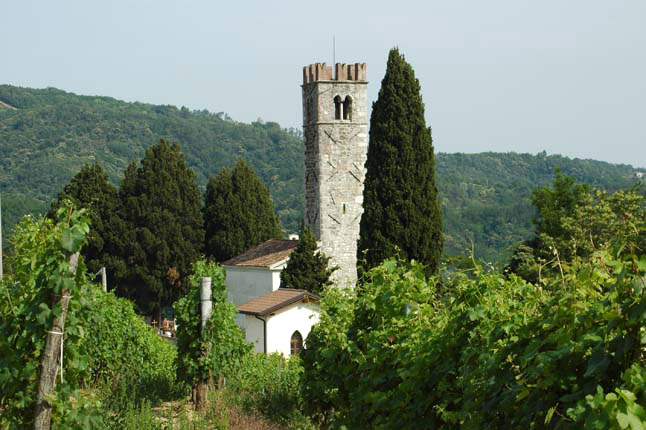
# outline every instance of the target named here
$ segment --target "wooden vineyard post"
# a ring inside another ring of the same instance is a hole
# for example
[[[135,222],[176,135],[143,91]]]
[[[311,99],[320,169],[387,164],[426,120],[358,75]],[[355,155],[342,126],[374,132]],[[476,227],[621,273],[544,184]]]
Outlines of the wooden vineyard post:
[[[60,362],[65,321],[67,314],[70,297],[70,290],[64,289],[54,304],[54,307],[60,305],[62,310],[61,314],[54,319],[51,330],[48,331],[45,348],[42,354],[40,366],[41,370],[36,403],[33,430],[49,430],[51,425],[51,405],[47,398],[54,390],[57,373]],[[69,258],[69,269],[75,275],[78,264],[79,252],[72,254]]]
[[[203,332],[207,323],[211,316],[212,312],[212,281],[210,277],[203,277],[201,280],[200,299],[201,307],[201,331]],[[206,403],[206,400],[210,375],[209,376],[200,380],[197,385],[196,400],[196,409],[203,409]],[[210,344],[205,351],[201,352],[208,360]]]
[[[106,267],[102,267],[100,273],[101,271],[101,279],[102,283],[103,291],[107,293],[107,274]]]

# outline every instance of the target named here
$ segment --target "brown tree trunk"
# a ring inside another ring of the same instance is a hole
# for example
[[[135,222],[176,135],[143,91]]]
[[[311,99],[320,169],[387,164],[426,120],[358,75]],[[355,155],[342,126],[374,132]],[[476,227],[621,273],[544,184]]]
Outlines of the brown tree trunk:
[[[206,406],[207,400],[208,386],[207,381],[201,381],[197,383],[196,392],[196,410],[204,411]]]
[[[51,426],[51,405],[47,398],[54,390],[57,373],[60,362],[60,357],[61,343],[63,339],[65,321],[68,309],[70,294],[69,290],[63,290],[61,295],[54,304],[54,307],[60,305],[62,309],[60,316],[54,319],[51,330],[48,333],[45,348],[41,356],[41,361],[40,366],[41,370],[36,403],[33,430],[49,430]],[[69,257],[70,271],[75,274],[78,263],[79,254],[75,253]]]

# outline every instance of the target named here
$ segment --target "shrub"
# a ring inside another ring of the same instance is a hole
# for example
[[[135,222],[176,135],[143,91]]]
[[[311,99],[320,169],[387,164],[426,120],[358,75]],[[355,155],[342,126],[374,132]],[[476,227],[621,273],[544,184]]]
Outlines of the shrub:
[[[110,406],[121,410],[129,401],[138,404],[145,399],[154,403],[174,398],[186,392],[185,387],[176,380],[176,368],[177,348],[157,335],[154,328],[149,326],[134,311],[132,302],[117,297],[112,293],[105,293],[96,285],[89,297],[89,309],[81,319],[86,335],[81,345],[82,351],[88,359],[88,383],[94,386],[98,385],[105,389],[105,397],[110,397]]]
[[[65,326],[63,375],[59,372],[52,402],[52,429],[99,428],[106,417],[109,422],[113,417],[112,412],[101,408],[101,401],[122,393],[118,398],[153,397],[161,392],[168,394],[166,387],[175,387],[174,359],[176,354],[174,347],[162,340],[136,316],[129,302],[104,293],[99,286],[88,281],[82,259],[74,275],[69,272],[69,255],[80,250],[88,229],[88,220],[84,211],[65,205],[57,212],[57,222],[42,218],[26,218],[15,233],[13,244],[15,251],[12,275],[6,277],[0,285],[0,420],[0,429],[27,428],[31,426],[40,372],[39,361],[53,318],[61,312],[60,305],[52,305],[65,290],[71,294]],[[118,402],[110,401],[107,406],[118,406]],[[103,391],[96,388],[108,388]]]
[[[541,286],[530,284],[517,277],[477,271],[472,279],[459,275],[442,285],[437,278],[426,278],[422,267],[416,263],[402,264],[389,260],[369,272],[356,294],[334,292],[323,297],[321,322],[312,329],[303,357],[305,403],[320,421],[355,428],[392,429],[501,429],[553,428],[558,429],[642,428],[646,422],[644,385],[646,357],[644,352],[646,313],[646,258],[630,257],[623,262],[605,253],[597,253],[588,261],[545,279]]]
[[[301,389],[303,369],[299,359],[295,357],[286,358],[279,354],[257,354],[252,352],[245,355],[240,366],[227,375],[227,391],[231,393],[236,403],[240,404],[246,411],[256,411],[276,422],[283,424],[287,424],[294,421],[303,423],[308,420],[302,414],[304,404]]]
[[[236,311],[234,306],[226,301],[225,271],[215,263],[200,260],[193,265],[190,290],[186,295],[175,303],[174,307],[178,326],[177,330],[178,350],[177,363],[179,379],[188,384],[193,385],[201,380],[205,380],[212,376],[223,375],[230,368],[238,365],[242,356],[252,348],[244,342],[244,337],[242,332],[235,322]],[[201,331],[200,300],[200,281],[201,277],[211,277],[212,283],[212,314],[204,329]],[[206,350],[210,350],[208,358],[202,352]]]
[[[14,429],[29,427],[32,421],[40,373],[40,360],[53,320],[63,312],[61,295],[70,295],[64,334],[64,373],[57,372],[56,384],[51,401],[53,428],[80,428],[84,423],[98,425],[101,421],[97,410],[98,402],[91,396],[85,396],[79,390],[87,373],[87,357],[78,349],[85,335],[79,317],[88,305],[83,299],[91,287],[85,276],[85,268],[81,260],[75,272],[70,271],[69,257],[80,250],[85,241],[85,236],[89,230],[87,214],[82,210],[75,210],[71,205],[65,205],[56,212],[57,222],[42,218],[35,219],[27,217],[16,230],[12,244],[15,251],[12,276],[7,276],[0,285],[0,392],[0,428]]]

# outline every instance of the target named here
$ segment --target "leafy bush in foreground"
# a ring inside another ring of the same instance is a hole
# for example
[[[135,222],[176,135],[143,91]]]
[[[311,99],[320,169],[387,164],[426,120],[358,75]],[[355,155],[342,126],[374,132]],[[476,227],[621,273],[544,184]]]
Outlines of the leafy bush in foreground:
[[[577,429],[642,428],[646,423],[645,360],[646,324],[646,258],[614,259],[607,253],[597,253],[589,260],[544,281],[542,286],[530,284],[517,277],[478,273],[471,279],[458,275],[447,284],[441,284],[437,278],[426,279],[422,267],[415,263],[405,266],[390,260],[369,272],[356,293],[331,291],[323,299],[321,322],[312,330],[303,356],[305,405],[323,422],[355,428],[388,429],[529,429],[534,428]]]
[[[0,390],[0,427],[7,430],[31,427],[40,373],[40,360],[53,319],[63,312],[61,295],[70,295],[64,335],[64,377],[58,372],[55,390],[51,399],[53,428],[79,428],[83,422],[95,424],[99,423],[95,399],[78,392],[86,373],[88,360],[79,348],[85,335],[79,317],[88,308],[84,298],[90,287],[85,277],[85,268],[81,261],[73,275],[70,271],[69,256],[78,251],[84,243],[88,229],[88,219],[84,211],[77,211],[70,207],[62,207],[57,213],[57,222],[41,218],[34,220],[28,217],[17,229],[13,243],[15,254],[12,277],[7,276],[0,285]]]
[[[309,421],[302,413],[304,406],[301,389],[303,369],[299,359],[295,357],[286,358],[279,354],[264,354],[248,353],[242,361],[240,367],[229,373],[227,377],[227,392],[232,395],[235,402],[239,404],[247,411],[256,411],[276,422],[289,425],[294,422],[299,422],[305,427]]]
[[[221,376],[229,369],[238,365],[243,355],[247,353],[251,347],[244,342],[244,337],[242,332],[235,322],[236,309],[234,305],[226,302],[225,272],[217,263],[200,260],[193,265],[189,292],[174,304],[174,308],[178,327],[177,331],[178,349],[177,363],[179,379],[188,384],[193,385],[212,376]],[[212,283],[212,313],[211,318],[206,325],[205,330],[201,330],[200,301],[200,286],[202,277],[211,277]],[[207,348],[210,352],[208,358],[202,354]]]
[[[86,212],[64,207],[58,211],[58,222],[43,218],[35,219],[28,218],[20,225],[14,240],[15,257],[13,261],[13,273],[0,284],[0,389],[0,429],[31,428],[37,384],[40,373],[39,361],[52,320],[62,309],[51,305],[63,287],[72,294],[65,326],[64,351],[64,378],[59,374],[54,395],[52,429],[98,428],[113,421],[125,403],[137,402],[141,398],[156,400],[177,392],[175,381],[175,348],[157,336],[134,312],[131,303],[102,292],[101,287],[88,281],[82,260],[73,279],[62,274],[68,268],[65,256],[80,249],[87,226]],[[100,408],[103,400],[108,408]]]
[[[131,301],[115,297],[113,293],[103,293],[97,285],[90,299],[90,310],[82,317],[82,326],[85,327],[86,336],[81,346],[84,355],[88,357],[88,384],[99,385],[104,388],[106,397],[110,396],[110,407],[121,409],[130,401],[137,405],[144,399],[154,402],[171,399],[186,392],[185,387],[176,380],[176,366],[177,348],[157,335],[154,328],[149,326],[134,311]]]

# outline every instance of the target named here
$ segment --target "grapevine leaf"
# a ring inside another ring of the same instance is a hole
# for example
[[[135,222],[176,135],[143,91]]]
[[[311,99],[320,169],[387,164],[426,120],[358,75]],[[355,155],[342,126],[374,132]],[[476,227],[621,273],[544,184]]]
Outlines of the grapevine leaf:
[[[62,248],[69,252],[75,252],[79,249],[82,242],[84,238],[83,234],[76,229],[67,228],[63,232],[60,242]]]

